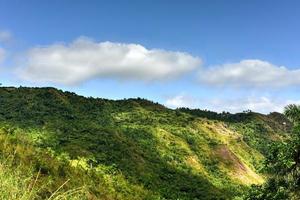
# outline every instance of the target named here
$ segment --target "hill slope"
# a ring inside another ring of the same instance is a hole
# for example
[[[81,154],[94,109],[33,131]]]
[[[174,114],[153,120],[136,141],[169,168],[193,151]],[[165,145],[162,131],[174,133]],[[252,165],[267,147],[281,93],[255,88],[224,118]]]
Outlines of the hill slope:
[[[184,109],[172,110],[158,104],[142,99],[131,99],[114,101],[105,99],[87,98],[52,88],[25,88],[1,87],[0,93],[0,149],[2,160],[13,154],[13,161],[11,167],[18,166],[22,168],[20,176],[29,176],[29,185],[36,177],[36,199],[44,199],[50,196],[60,185],[59,192],[66,193],[75,188],[80,188],[69,198],[88,199],[230,199],[240,195],[251,184],[261,184],[265,178],[258,172],[267,144],[275,140],[283,139],[290,127],[285,117],[278,113],[273,113],[269,115],[254,113],[229,114],[223,115],[205,111]]]

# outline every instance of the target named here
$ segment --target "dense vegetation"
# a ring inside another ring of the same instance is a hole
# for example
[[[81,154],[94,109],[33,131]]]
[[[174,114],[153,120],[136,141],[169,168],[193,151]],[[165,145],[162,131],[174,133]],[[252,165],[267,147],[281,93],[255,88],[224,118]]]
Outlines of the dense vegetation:
[[[261,174],[259,170],[263,167],[264,158],[269,155],[268,148],[275,142],[281,142],[287,140],[292,124],[282,115],[278,113],[273,113],[266,115],[250,112],[233,115],[229,113],[220,114],[207,111],[183,109],[173,110],[144,99],[128,99],[116,101],[96,98],[87,98],[52,88],[25,88],[1,87],[0,92],[0,165],[1,170],[0,177],[0,199],[167,199],[231,199],[241,197],[246,190],[253,184],[262,184],[268,174]]]
[[[288,138],[283,141],[279,141],[275,142],[269,147],[264,164],[263,169],[269,174],[268,179],[263,185],[252,186],[252,188],[246,196],[245,199],[250,200],[296,200],[300,199],[300,142],[300,106],[294,105],[288,105],[285,109],[285,114],[293,123],[293,128],[292,132]]]

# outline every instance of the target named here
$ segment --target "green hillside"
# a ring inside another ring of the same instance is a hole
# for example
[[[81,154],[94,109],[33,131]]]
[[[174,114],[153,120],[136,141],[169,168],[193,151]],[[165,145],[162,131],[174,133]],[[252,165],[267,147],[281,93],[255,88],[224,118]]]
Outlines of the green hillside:
[[[87,98],[52,88],[26,88],[0,87],[0,199],[126,199],[130,200],[139,199],[202,199],[206,200],[215,199],[239,199],[251,184],[263,184],[266,175],[259,173],[268,145],[277,140],[282,140],[287,137],[292,125],[282,114],[276,113],[265,115],[251,112],[235,114],[225,113],[218,114],[213,112],[198,110],[192,110],[184,108],[173,110],[144,99],[128,99],[115,101],[97,98]]]

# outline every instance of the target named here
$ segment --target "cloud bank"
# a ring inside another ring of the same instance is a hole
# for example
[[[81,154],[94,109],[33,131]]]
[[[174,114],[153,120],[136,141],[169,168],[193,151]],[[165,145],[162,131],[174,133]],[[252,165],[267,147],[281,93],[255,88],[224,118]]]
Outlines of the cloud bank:
[[[91,79],[104,78],[108,78],[128,80],[140,80],[144,81],[163,80],[175,78],[193,70],[200,66],[202,62],[200,58],[192,56],[183,52],[176,52],[159,49],[148,49],[138,44],[131,44],[107,42],[102,42],[98,43],[86,38],[81,37],[69,44],[55,44],[48,46],[31,48],[26,54],[25,66],[18,69],[18,73],[21,78],[29,81],[38,82],[51,82],[69,85],[74,84],[78,84]]]
[[[284,107],[289,104],[300,104],[300,101],[292,100],[274,99],[267,97],[261,96],[263,97],[251,97],[231,99],[218,98],[214,99],[200,99],[185,95],[176,95],[178,96],[169,97],[165,102],[165,106],[172,108],[184,107],[195,108],[206,109],[218,112],[227,111],[234,113],[241,112],[249,109],[253,111],[267,114],[275,111],[279,112],[283,112]]]
[[[200,70],[198,78],[200,82],[212,86],[238,87],[282,87],[300,85],[300,69],[290,70],[283,66],[277,66],[268,62],[260,60],[243,60],[238,63],[232,63],[220,65],[221,66],[210,67],[206,69]]]
[[[228,111],[234,113],[241,112],[249,109],[253,111],[267,114],[271,112],[277,111],[278,112],[283,112],[285,106],[289,104],[299,104],[300,102],[300,101],[292,100],[274,99],[267,97],[261,96],[263,97],[251,97],[245,98],[229,99],[225,99],[211,100],[211,105],[207,105],[211,108],[213,108],[220,112],[223,111]]]

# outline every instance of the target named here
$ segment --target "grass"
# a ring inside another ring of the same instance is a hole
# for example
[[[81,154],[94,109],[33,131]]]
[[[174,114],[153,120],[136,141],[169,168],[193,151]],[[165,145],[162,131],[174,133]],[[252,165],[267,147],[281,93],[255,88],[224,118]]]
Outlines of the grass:
[[[20,164],[15,164],[15,157],[13,153],[12,155],[5,158],[0,156],[0,200],[29,200],[36,199],[59,200],[77,200],[86,199],[86,195],[83,188],[78,188],[66,191],[61,191],[64,186],[68,184],[68,180],[51,193],[49,197],[44,198],[40,196],[40,192],[45,186],[46,188],[48,184],[42,185],[39,184],[41,174],[39,170],[36,174],[33,169],[29,168]]]
[[[35,188],[36,179],[34,177],[31,170],[28,170],[24,171],[23,167],[19,165],[20,166],[13,166],[12,162],[13,158],[10,157],[5,159],[3,158],[1,159],[0,164],[0,199],[3,200],[14,200],[12,199],[20,200],[22,199],[27,200],[35,198],[37,194],[37,188]]]

